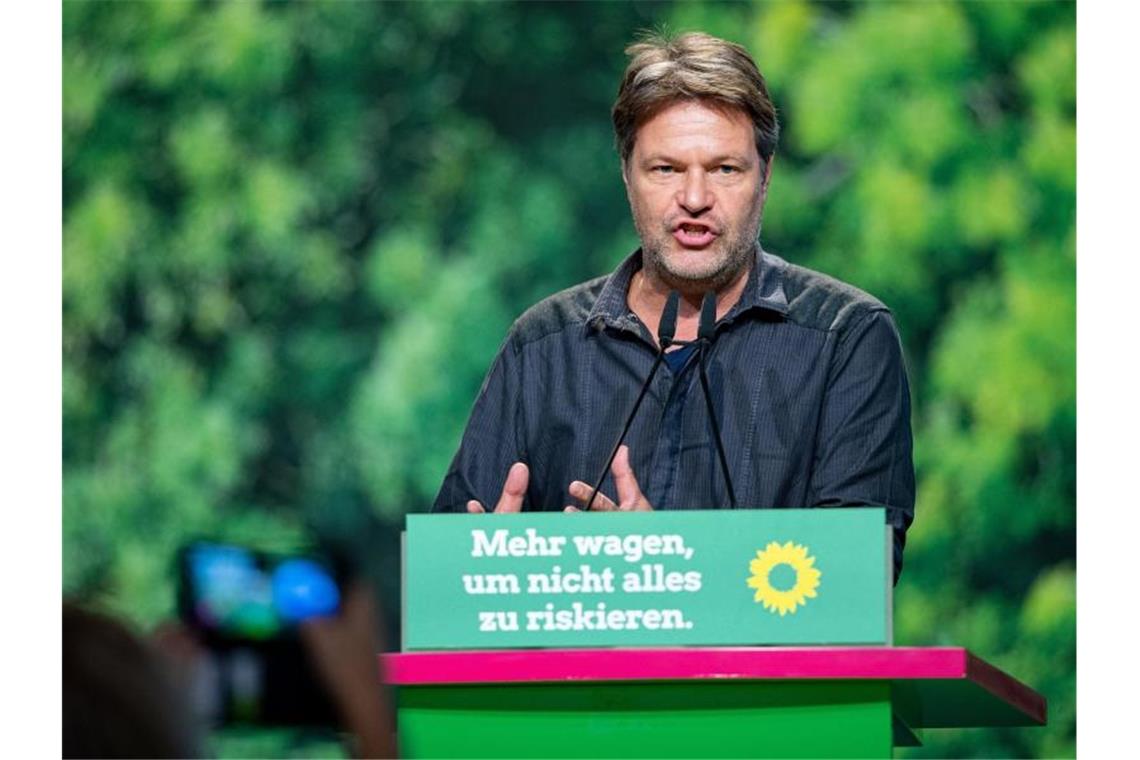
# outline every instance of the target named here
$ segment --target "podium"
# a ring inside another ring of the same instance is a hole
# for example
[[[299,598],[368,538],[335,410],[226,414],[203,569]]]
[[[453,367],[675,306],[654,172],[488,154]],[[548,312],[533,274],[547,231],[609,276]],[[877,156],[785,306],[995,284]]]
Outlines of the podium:
[[[404,757],[545,757],[890,758],[893,747],[920,745],[923,730],[952,727],[1045,725],[1046,701],[1040,694],[962,648],[838,647],[688,648],[427,652],[384,655],[381,665],[388,681],[398,688],[398,730]]]
[[[585,758],[589,757],[890,758],[894,747],[921,745],[923,730],[954,727],[1045,725],[1047,705],[1042,695],[962,648],[893,647],[891,537],[882,507],[833,509],[709,510],[611,514],[409,515],[405,538],[402,652],[381,656],[384,678],[397,689],[399,740],[403,757]]]

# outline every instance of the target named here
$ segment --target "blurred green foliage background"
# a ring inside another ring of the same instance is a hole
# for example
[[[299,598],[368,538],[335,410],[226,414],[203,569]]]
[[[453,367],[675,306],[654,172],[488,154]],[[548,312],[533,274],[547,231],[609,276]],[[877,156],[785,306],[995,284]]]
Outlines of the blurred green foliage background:
[[[358,549],[383,588],[394,632],[398,606],[398,534],[404,513],[426,510],[447,466],[486,368],[511,320],[542,296],[609,270],[636,245],[607,118],[629,41],[641,29],[703,30],[747,45],[767,78],[784,127],[762,233],[768,250],[852,282],[891,305],[904,339],[913,392],[919,499],[896,601],[896,644],[966,646],[1037,688],[1050,699],[1050,725],[1043,729],[938,731],[901,757],[1073,756],[1075,729],[1075,8],[1068,2],[873,3],[231,3],[64,2],[64,451],[64,593],[97,600],[146,626],[173,613],[173,553],[185,539],[206,534],[275,548],[296,543],[311,529]],[[242,755],[256,751],[257,742],[229,745]]]

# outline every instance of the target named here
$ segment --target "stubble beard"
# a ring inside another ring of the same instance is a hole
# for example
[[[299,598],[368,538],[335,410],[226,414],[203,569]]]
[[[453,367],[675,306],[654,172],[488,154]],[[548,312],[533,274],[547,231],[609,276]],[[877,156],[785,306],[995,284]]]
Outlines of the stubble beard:
[[[647,229],[638,215],[634,215],[635,226],[642,242],[643,266],[646,274],[660,281],[670,289],[685,293],[719,292],[732,283],[753,264],[760,226],[760,213],[748,221],[744,229],[722,228],[722,233],[705,252],[711,259],[709,268],[699,271],[683,271],[674,267],[667,253],[668,247],[677,244],[672,235],[672,224],[665,223],[655,229]]]

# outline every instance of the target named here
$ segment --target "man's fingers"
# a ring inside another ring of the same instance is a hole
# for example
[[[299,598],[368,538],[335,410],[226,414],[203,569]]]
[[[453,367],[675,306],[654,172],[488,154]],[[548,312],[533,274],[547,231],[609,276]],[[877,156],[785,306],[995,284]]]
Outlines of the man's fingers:
[[[593,487],[581,481],[573,481],[568,488],[568,493],[584,508],[594,496],[590,511],[651,511],[652,507],[641,491],[629,461],[629,446],[622,445],[617,451],[611,469],[618,498],[618,504],[600,492],[593,496]],[[581,511],[569,505],[565,511]]]
[[[500,498],[495,508],[495,513],[512,513],[521,511],[529,481],[529,468],[523,463],[517,462],[510,467]]]
[[[619,448],[612,465],[611,470],[618,496],[619,509],[625,511],[650,511],[652,508],[642,493],[629,461],[629,447],[623,444]]]
[[[583,510],[588,502],[589,503],[593,491],[593,487],[581,481],[574,481],[569,486],[568,491],[571,496],[578,501]],[[617,505],[600,491],[594,499],[591,507],[591,511],[617,511]]]
[[[524,463],[516,462],[511,466],[506,477],[500,497],[494,509],[494,513],[514,513],[521,512],[529,481],[529,469]],[[487,512],[482,503],[473,499],[467,502],[466,507],[469,514],[481,514]]]

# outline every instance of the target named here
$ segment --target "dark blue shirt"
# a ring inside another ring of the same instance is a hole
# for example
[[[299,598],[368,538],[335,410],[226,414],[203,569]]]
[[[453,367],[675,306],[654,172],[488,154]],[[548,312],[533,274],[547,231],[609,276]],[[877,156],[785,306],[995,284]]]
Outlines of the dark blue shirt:
[[[690,356],[694,355],[697,347],[696,344],[691,344],[667,351],[664,355],[664,361],[675,375],[681,373]]]
[[[739,505],[753,508],[884,506],[894,531],[895,575],[900,572],[906,531],[913,519],[915,491],[908,385],[899,337],[888,308],[866,293],[825,275],[789,263],[757,247],[756,260],[740,300],[717,324],[706,370]],[[629,282],[642,263],[638,250],[613,273],[550,296],[524,313],[511,328],[484,382],[463,437],[432,511],[465,511],[469,498],[493,509],[511,463],[527,462],[531,473],[524,510],[560,510],[573,501],[566,491],[572,480],[592,481],[602,468],[656,355],[655,340],[626,304]],[[695,361],[684,362],[677,370],[662,365],[627,436],[633,468],[644,494],[655,509],[710,509],[729,504]],[[615,498],[612,478],[607,475],[601,491]]]

